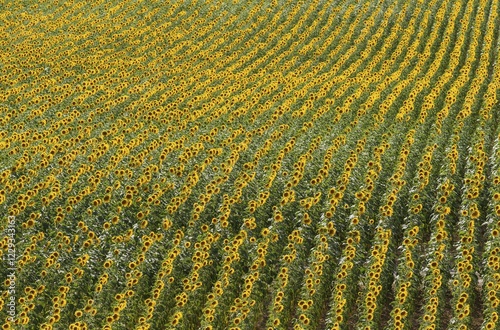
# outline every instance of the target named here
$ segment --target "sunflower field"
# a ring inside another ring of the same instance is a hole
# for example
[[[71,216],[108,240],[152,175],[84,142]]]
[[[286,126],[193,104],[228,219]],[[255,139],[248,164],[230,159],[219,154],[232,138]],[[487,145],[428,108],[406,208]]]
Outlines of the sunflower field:
[[[500,330],[500,0],[67,0],[0,0],[0,329],[236,330],[257,329],[415,329]]]

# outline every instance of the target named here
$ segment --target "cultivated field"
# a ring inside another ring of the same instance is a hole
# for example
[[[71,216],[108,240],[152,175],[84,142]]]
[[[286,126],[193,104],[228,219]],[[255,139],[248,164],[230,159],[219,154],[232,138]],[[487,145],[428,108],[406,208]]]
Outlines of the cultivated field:
[[[305,0],[138,0],[58,1],[0,0],[0,325],[4,329],[222,329],[500,329],[500,63],[500,0]]]

